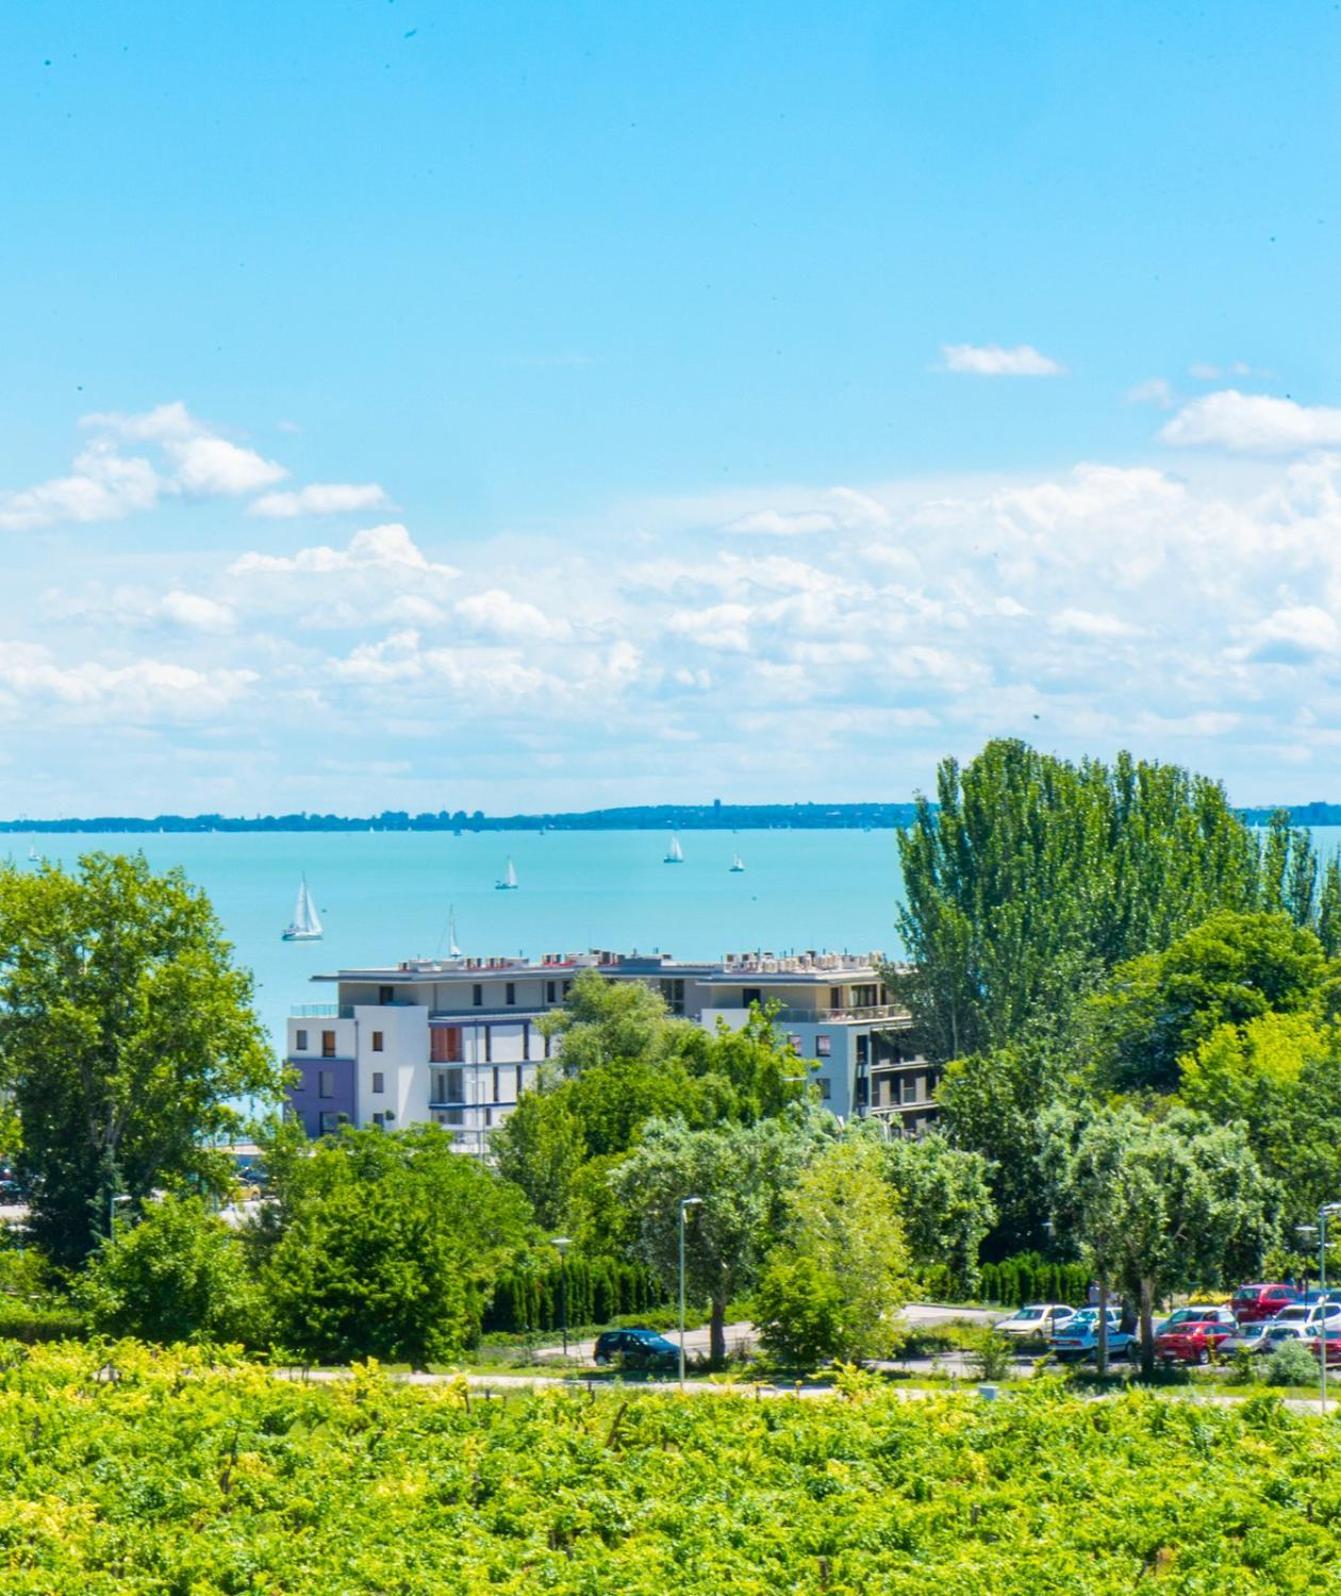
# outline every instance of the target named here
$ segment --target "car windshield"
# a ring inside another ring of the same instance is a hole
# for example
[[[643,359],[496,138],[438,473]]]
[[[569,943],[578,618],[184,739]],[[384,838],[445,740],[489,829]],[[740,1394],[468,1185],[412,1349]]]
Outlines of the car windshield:
[[[1013,1317],[1018,1321],[1033,1321],[1042,1319],[1045,1312],[1044,1308],[1030,1307],[1019,1309]]]

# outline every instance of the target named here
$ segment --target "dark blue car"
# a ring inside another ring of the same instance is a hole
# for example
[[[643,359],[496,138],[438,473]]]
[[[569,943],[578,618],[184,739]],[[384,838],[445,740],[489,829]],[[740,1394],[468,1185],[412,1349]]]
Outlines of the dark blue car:
[[[646,1327],[603,1332],[595,1342],[594,1361],[600,1366],[617,1363],[626,1368],[648,1370],[672,1370],[678,1368],[679,1351],[678,1346],[659,1333]]]

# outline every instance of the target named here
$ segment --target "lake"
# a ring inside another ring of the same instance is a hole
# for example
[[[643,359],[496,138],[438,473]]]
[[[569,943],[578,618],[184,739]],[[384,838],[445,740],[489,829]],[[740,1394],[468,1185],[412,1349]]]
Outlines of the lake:
[[[87,851],[143,852],[156,870],[178,865],[209,894],[242,961],[255,972],[260,1015],[282,1047],[285,1017],[294,1003],[325,998],[307,984],[314,972],[447,954],[449,916],[454,912],[457,942],[466,955],[528,956],[593,948],[669,952],[682,959],[707,959],[744,949],[898,950],[893,924],[900,875],[892,830],[683,832],[684,863],[663,864],[668,836],[648,831],[486,833],[405,832],[55,835],[6,837],[0,851],[22,862],[29,849],[67,865]],[[279,935],[292,918],[299,879],[304,872],[325,925],[323,942],[284,944]],[[510,856],[515,863],[518,891],[495,891]],[[747,867],[740,875],[729,871],[735,849]]]

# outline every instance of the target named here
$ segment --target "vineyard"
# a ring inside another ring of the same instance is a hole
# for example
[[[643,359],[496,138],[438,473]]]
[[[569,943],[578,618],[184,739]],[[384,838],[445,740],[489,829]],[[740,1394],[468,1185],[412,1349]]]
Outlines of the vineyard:
[[[123,1345],[100,1351],[68,1344],[29,1351],[9,1345],[0,1370],[0,1583],[7,1596],[195,1596],[557,1592],[581,1596],[766,1596],[779,1592],[1107,1596],[1148,1584],[1173,1593],[1335,1590],[1341,1580],[1341,1437],[1333,1425],[1288,1413],[1269,1397],[1224,1410],[1150,1396],[1081,1402],[1047,1383],[989,1405],[968,1394],[913,1402],[863,1388],[823,1401],[571,1391],[488,1399],[460,1383],[411,1389],[366,1370],[337,1385],[283,1381],[257,1367]]]

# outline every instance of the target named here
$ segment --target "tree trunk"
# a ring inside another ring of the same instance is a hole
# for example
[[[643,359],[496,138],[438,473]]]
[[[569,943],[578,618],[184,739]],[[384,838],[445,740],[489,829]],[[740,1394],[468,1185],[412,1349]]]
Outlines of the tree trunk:
[[[1100,1271],[1098,1278],[1097,1371],[1101,1381],[1106,1377],[1108,1366],[1108,1325],[1107,1321],[1108,1291],[1108,1279],[1106,1271]]]
[[[1140,1330],[1142,1369],[1145,1380],[1153,1379],[1155,1355],[1153,1331],[1153,1283],[1147,1278],[1143,1278],[1140,1283]]]
[[[714,1367],[719,1367],[726,1362],[726,1341],[725,1326],[727,1299],[714,1296],[711,1301],[710,1320],[710,1361]]]

